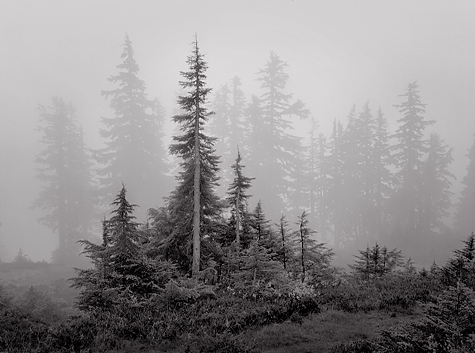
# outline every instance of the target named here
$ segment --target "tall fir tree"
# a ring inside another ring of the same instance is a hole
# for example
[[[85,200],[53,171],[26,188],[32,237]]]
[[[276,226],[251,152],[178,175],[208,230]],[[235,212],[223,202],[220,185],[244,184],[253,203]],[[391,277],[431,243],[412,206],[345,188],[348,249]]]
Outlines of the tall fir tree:
[[[244,175],[242,170],[245,166],[241,164],[242,158],[238,149],[238,155],[232,167],[234,174],[234,179],[228,189],[228,195],[227,200],[231,208],[231,212],[234,217],[235,241],[239,249],[241,245],[242,232],[246,230],[249,218],[248,205],[247,199],[251,196],[247,194],[247,190],[253,185],[251,183],[254,178],[247,177]]]
[[[360,243],[366,243],[372,235],[371,223],[374,218],[373,191],[374,164],[371,158],[374,139],[374,120],[369,107],[369,103],[366,103],[361,112],[357,115],[355,106],[352,108],[348,117],[348,124],[346,129],[343,134],[342,144],[343,174],[343,189],[346,200],[346,212],[345,233],[348,241]]]
[[[74,105],[66,103],[61,98],[53,97],[53,104],[50,110],[40,104],[39,109],[42,124],[38,126],[38,131],[42,133],[41,141],[46,147],[37,155],[36,162],[39,164],[37,178],[45,184],[42,189],[32,208],[40,208],[48,213],[38,221],[58,234],[58,247],[53,254],[53,261],[61,263],[68,262],[79,254],[79,249],[76,243],[79,239],[90,237],[94,219],[94,201],[92,196],[93,180],[91,173],[91,161],[84,143],[82,130],[77,121]]]
[[[428,143],[428,153],[422,167],[422,182],[419,203],[420,201],[419,222],[420,231],[424,236],[424,248],[432,250],[431,256],[435,248],[435,244],[437,240],[436,235],[443,233],[447,230],[447,226],[443,223],[443,218],[448,216],[451,205],[451,199],[452,193],[450,189],[452,185],[451,180],[456,177],[449,171],[449,166],[453,162],[452,149],[445,145],[438,134],[431,133]]]
[[[222,167],[220,172],[221,188],[217,188],[218,195],[224,195],[224,186],[229,185],[232,181],[231,175],[232,175],[230,167],[234,161],[234,155],[233,151],[239,146],[242,151],[246,152],[246,147],[244,143],[247,130],[243,119],[246,102],[240,78],[236,76],[231,81],[230,85],[228,84],[223,85],[216,93],[213,102],[213,109],[215,113],[213,117],[210,121],[208,131],[217,138],[215,145],[216,151],[221,157]]]
[[[329,180],[329,191],[331,196],[329,197],[328,202],[330,217],[330,223],[332,228],[333,242],[333,249],[338,250],[344,246],[345,240],[345,206],[345,194],[343,191],[343,147],[343,127],[340,121],[334,120],[332,132],[330,136],[329,147],[329,153],[327,157],[328,162]]]
[[[330,221],[330,212],[329,205],[331,196],[330,189],[330,181],[329,174],[330,174],[328,158],[328,146],[327,139],[323,133],[320,133],[317,138],[316,165],[317,174],[314,182],[315,186],[315,200],[316,204],[314,208],[315,215],[314,218],[316,221],[315,228],[319,233],[322,241],[326,241],[331,232]]]
[[[330,232],[328,201],[330,196],[329,191],[329,183],[327,153],[328,146],[326,138],[323,133],[317,134],[318,123],[312,117],[312,123],[309,135],[309,144],[307,150],[305,169],[305,182],[304,189],[308,194],[308,207],[310,211],[309,216],[310,225],[319,232],[321,238],[325,240]]]
[[[191,264],[182,264],[183,270],[191,269],[192,276],[197,276],[200,270],[201,250],[202,235],[211,233],[215,222],[219,218],[222,205],[214,191],[218,180],[217,176],[219,159],[215,154],[214,146],[215,138],[207,136],[204,132],[205,124],[212,113],[206,108],[207,98],[212,89],[206,87],[206,72],[208,65],[204,60],[204,56],[199,49],[197,39],[195,39],[191,55],[186,59],[190,70],[181,73],[185,80],[179,83],[188,94],[179,97],[178,102],[181,107],[186,113],[174,116],[173,121],[181,126],[182,135],[173,137],[174,142],[170,147],[170,153],[182,159],[181,165],[182,171],[177,175],[178,184],[175,190],[171,193],[169,200],[170,212],[176,225],[169,239],[168,246],[179,249],[184,259],[190,259],[190,238],[192,241]]]
[[[305,168],[305,172],[304,176],[305,180],[303,187],[306,193],[308,193],[308,203],[307,205],[313,218],[315,217],[318,197],[317,184],[318,177],[320,172],[318,168],[319,148],[317,133],[318,127],[318,123],[312,116],[311,121],[311,125],[309,133],[309,144],[307,148]]]
[[[284,71],[287,64],[278,57],[275,53],[271,52],[270,57],[264,68],[259,71],[258,79],[264,92],[260,98],[261,115],[256,115],[257,102],[254,97],[251,103],[253,107],[253,115],[249,122],[250,127],[253,132],[250,136],[249,167],[251,173],[256,176],[255,188],[260,191],[259,195],[270,208],[271,218],[276,220],[289,206],[297,207],[294,203],[304,202],[298,195],[300,188],[297,184],[301,177],[302,165],[303,161],[301,157],[303,150],[300,138],[290,134],[293,129],[290,117],[295,116],[303,118],[307,117],[308,111],[300,101],[290,104],[292,95],[283,93],[289,76]],[[260,140],[257,146],[252,140],[256,138]],[[260,134],[257,137],[257,130]]]
[[[459,237],[463,238],[475,231],[475,219],[473,210],[475,210],[475,137],[467,155],[469,162],[466,170],[467,172],[462,181],[464,187],[461,194],[457,209],[455,226]]]
[[[416,235],[418,230],[418,221],[420,209],[420,201],[422,166],[427,150],[427,142],[424,136],[425,128],[435,122],[424,118],[425,106],[421,101],[417,82],[409,83],[405,93],[401,96],[406,100],[395,106],[403,116],[398,120],[399,126],[393,137],[398,142],[392,147],[397,169],[396,174],[398,185],[392,199],[395,244],[406,253],[410,253],[422,245]]]
[[[394,184],[394,177],[391,171],[391,167],[394,163],[390,147],[390,138],[386,119],[383,114],[381,108],[379,108],[376,118],[374,141],[374,145],[372,151],[372,158],[374,165],[374,200],[377,212],[375,220],[375,231],[377,235],[377,240],[386,240],[388,236],[389,215],[388,208],[388,201],[391,195]]]
[[[145,82],[138,77],[139,71],[139,66],[136,62],[131,40],[126,35],[121,56],[123,62],[117,66],[119,73],[107,79],[112,83],[119,86],[115,89],[101,91],[107,100],[110,96],[110,106],[116,116],[109,118],[101,118],[104,128],[100,130],[101,137],[105,139],[105,148],[96,151],[95,158],[101,167],[98,171],[101,186],[99,191],[103,206],[107,204],[121,184],[125,183],[131,192],[133,203],[139,203],[144,207],[138,211],[138,217],[145,217],[147,209],[157,205],[171,186],[171,179],[167,174],[169,169],[166,160],[166,153],[162,143],[163,132],[164,112],[163,108],[157,99],[151,100],[147,98]]]

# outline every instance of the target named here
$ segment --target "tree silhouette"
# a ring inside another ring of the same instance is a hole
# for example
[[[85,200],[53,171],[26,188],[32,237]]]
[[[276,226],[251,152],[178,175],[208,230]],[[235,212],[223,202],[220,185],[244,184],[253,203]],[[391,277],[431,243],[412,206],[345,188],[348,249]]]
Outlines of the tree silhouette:
[[[95,152],[95,157],[101,168],[97,171],[100,178],[100,199],[105,206],[124,182],[132,192],[134,200],[139,200],[144,207],[141,215],[145,217],[145,210],[155,205],[160,198],[165,196],[164,191],[171,187],[171,181],[167,175],[168,167],[166,160],[166,153],[161,141],[162,135],[164,110],[157,99],[151,101],[147,97],[145,83],[138,77],[139,67],[135,60],[131,40],[126,36],[121,57],[124,61],[117,66],[119,73],[109,78],[110,82],[117,84],[118,88],[101,91],[106,99],[110,97],[110,106],[116,115],[112,118],[101,118],[104,128],[100,130],[100,134],[105,140],[106,147]]]
[[[208,67],[199,49],[197,39],[194,40],[192,53],[188,58],[189,71],[180,73],[186,79],[179,84],[187,91],[187,96],[180,96],[178,102],[181,107],[186,113],[172,117],[175,122],[180,124],[183,135],[173,137],[174,142],[170,147],[170,153],[182,158],[181,166],[182,170],[177,177],[179,184],[171,194],[169,200],[170,212],[176,224],[175,228],[170,237],[168,246],[178,247],[186,259],[189,253],[189,238],[192,237],[192,275],[196,276],[200,270],[201,248],[201,239],[203,232],[211,231],[213,219],[219,216],[221,206],[214,190],[217,185],[218,177],[217,178],[219,157],[214,154],[214,145],[215,139],[204,134],[204,127],[211,113],[206,108],[207,98],[212,89],[206,87],[206,77],[205,73]]]
[[[92,186],[91,163],[83,141],[82,129],[77,122],[74,107],[58,97],[53,97],[53,105],[49,110],[40,104],[39,109],[42,124],[38,126],[38,131],[42,133],[41,141],[45,147],[37,156],[36,161],[39,165],[37,177],[44,185],[32,208],[40,208],[48,213],[38,221],[58,234],[58,248],[53,254],[53,261],[60,262],[70,261],[72,256],[76,257],[79,251],[76,241],[82,238],[88,238],[91,231],[94,217],[94,207],[92,193]]]

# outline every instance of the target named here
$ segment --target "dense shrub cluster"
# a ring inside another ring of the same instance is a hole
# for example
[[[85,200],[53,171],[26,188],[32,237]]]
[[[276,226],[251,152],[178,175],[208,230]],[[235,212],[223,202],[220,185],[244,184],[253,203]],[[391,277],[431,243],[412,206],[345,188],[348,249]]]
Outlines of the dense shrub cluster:
[[[347,282],[337,287],[328,287],[324,288],[319,291],[319,298],[320,302],[334,309],[343,310],[348,312],[352,312],[376,310],[382,310],[394,312],[409,312],[414,309],[419,302],[426,303],[434,301],[436,296],[441,290],[441,285],[439,279],[434,275],[423,272],[419,274],[413,273],[395,272],[384,276],[375,278],[371,280],[363,280],[359,278],[349,278]]]

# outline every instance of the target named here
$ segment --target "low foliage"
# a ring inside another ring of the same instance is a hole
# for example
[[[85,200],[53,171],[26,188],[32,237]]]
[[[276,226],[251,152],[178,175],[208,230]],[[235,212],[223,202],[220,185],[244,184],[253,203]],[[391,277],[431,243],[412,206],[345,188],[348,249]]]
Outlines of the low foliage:
[[[426,303],[434,301],[436,294],[442,290],[437,277],[428,275],[400,273],[396,273],[390,274],[370,280],[364,280],[357,278],[350,278],[344,283],[336,287],[331,287],[322,288],[319,292],[319,298],[320,302],[332,308],[349,312],[367,311],[374,310],[384,310],[390,312],[409,312],[415,309],[418,302]]]

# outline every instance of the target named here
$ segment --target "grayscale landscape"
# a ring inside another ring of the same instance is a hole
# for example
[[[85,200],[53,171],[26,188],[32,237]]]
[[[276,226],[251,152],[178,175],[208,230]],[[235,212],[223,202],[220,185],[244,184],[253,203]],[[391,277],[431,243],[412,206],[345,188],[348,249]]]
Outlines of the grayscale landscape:
[[[313,1],[309,0],[243,1],[4,1],[0,5],[0,352],[470,352],[475,351],[475,157],[475,3],[468,1]]]

